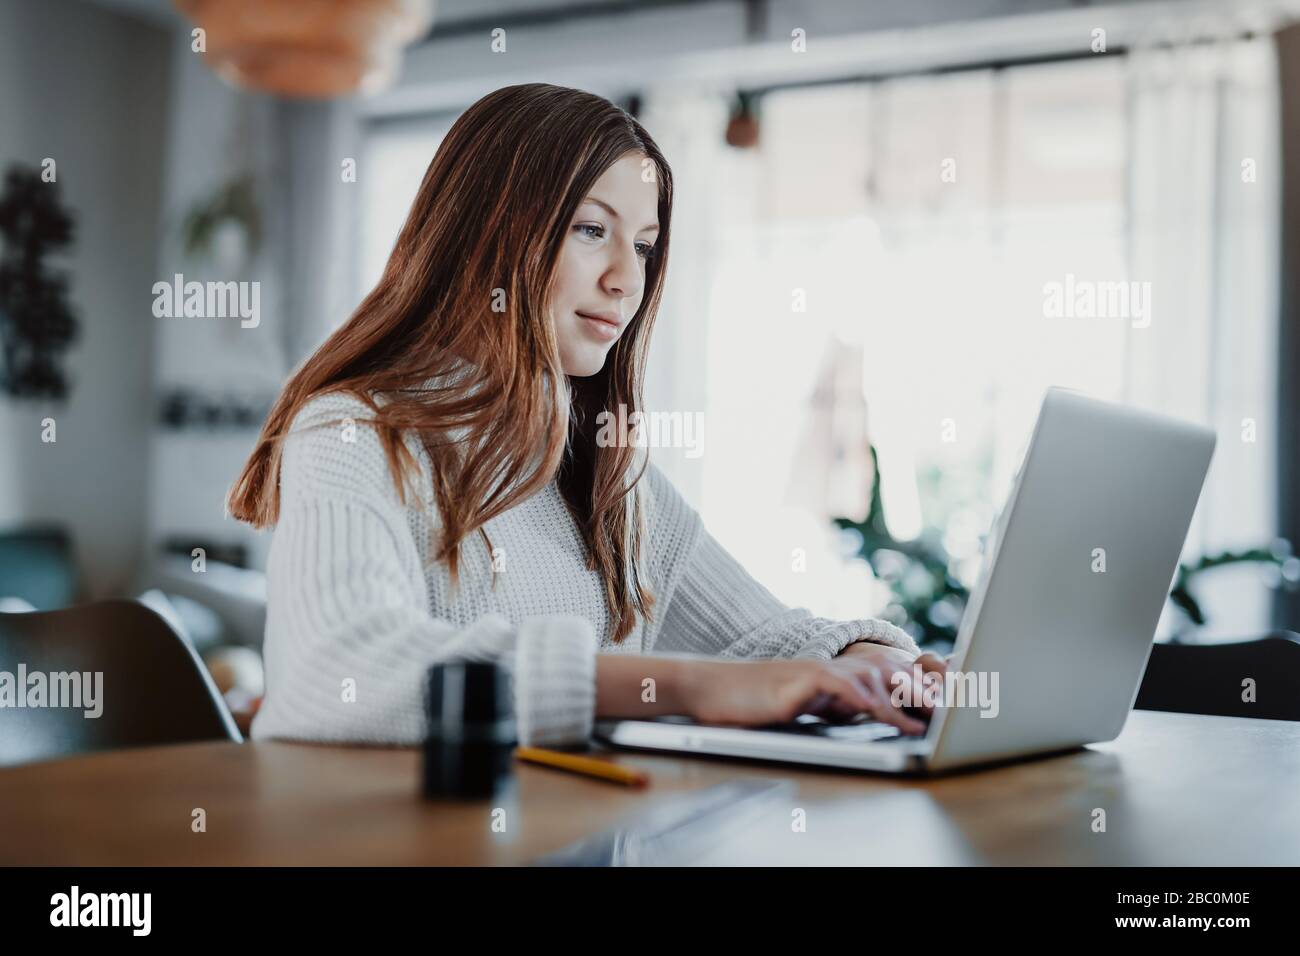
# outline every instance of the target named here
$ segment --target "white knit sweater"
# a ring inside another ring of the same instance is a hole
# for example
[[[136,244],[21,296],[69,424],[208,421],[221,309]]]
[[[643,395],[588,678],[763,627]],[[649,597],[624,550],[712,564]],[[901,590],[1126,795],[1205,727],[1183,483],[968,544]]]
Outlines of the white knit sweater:
[[[423,688],[426,671],[435,662],[454,659],[497,659],[511,672],[520,743],[536,745],[578,744],[590,735],[594,717],[596,653],[695,654],[731,658],[797,658],[829,660],[854,640],[872,641],[918,652],[907,632],[879,619],[836,622],[785,606],[725,552],[661,471],[651,464],[642,481],[649,579],[656,601],[651,624],[641,621],[621,644],[614,644],[599,575],[586,567],[581,538],[555,482],[486,525],[498,568],[478,533],[463,541],[459,587],[453,595],[447,568],[423,561],[438,523],[428,456],[413,435],[405,440],[420,465],[424,499],[400,503],[377,432],[363,421],[373,415],[359,399],[336,394],[314,398],[296,417],[284,448],[280,475],[281,511],[268,554],[268,601],[265,639],[266,697],[252,724],[251,738],[402,744],[418,743],[424,736]],[[302,432],[311,423],[356,421]]]

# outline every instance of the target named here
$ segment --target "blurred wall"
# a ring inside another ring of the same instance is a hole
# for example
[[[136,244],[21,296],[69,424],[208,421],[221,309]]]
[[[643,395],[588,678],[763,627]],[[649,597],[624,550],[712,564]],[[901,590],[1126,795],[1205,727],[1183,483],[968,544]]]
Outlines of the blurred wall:
[[[352,101],[296,102],[238,90],[221,80],[190,46],[189,24],[177,24],[170,35],[174,50],[168,81],[172,93],[167,120],[167,161],[161,189],[166,212],[155,277],[168,282],[179,272],[189,281],[240,280],[259,284],[260,316],[254,327],[234,319],[156,318],[154,380],[160,395],[182,388],[207,396],[276,396],[291,372],[354,307],[348,258],[355,257],[346,202],[355,186],[340,181],[341,160],[359,155]],[[175,429],[152,423],[148,536],[152,556],[164,541],[190,546],[210,542],[244,547],[249,566],[263,568],[271,537],[225,515],[225,498],[260,434],[261,418],[255,424]],[[186,213],[235,176],[251,175],[263,232],[261,243],[236,264],[223,264],[211,255],[187,255],[178,228]]]
[[[155,355],[151,373],[158,396],[181,388],[214,400],[224,395],[274,393],[287,375],[285,352],[289,328],[284,307],[290,244],[285,238],[285,197],[294,174],[284,166],[284,111],[292,109],[268,96],[244,93],[223,82],[192,48],[189,24],[175,22],[167,38],[174,52],[166,80],[171,92],[165,135],[167,161],[160,185],[164,214],[150,280],[171,282],[177,273],[187,281],[241,281],[259,284],[260,314],[256,326],[244,327],[238,318],[154,318]],[[166,540],[193,545],[210,542],[243,545],[256,554],[267,542],[252,529],[224,517],[224,497],[256,440],[260,425],[172,428],[150,421],[149,508],[147,516],[149,559]],[[186,254],[180,226],[191,209],[210,200],[225,184],[242,175],[252,176],[262,229],[261,242],[233,264],[222,264],[210,254]]]
[[[150,288],[156,267],[164,116],[167,104],[168,37],[165,31],[146,22],[73,0],[0,0],[0,171],[17,162],[38,168],[46,156],[55,159],[61,203],[75,216],[75,240],[68,255],[54,266],[70,272],[72,301],[80,320],[80,336],[66,359],[72,389],[66,403],[0,397],[0,529],[41,520],[57,520],[72,529],[91,598],[111,593],[128,581],[144,545],[153,340]],[[57,442],[42,444],[40,421],[48,415],[57,421]]]

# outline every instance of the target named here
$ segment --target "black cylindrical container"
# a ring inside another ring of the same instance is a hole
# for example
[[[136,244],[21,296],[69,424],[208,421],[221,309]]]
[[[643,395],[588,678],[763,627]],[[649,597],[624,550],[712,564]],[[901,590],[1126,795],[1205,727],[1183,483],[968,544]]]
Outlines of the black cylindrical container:
[[[428,729],[424,750],[424,796],[429,797],[484,798],[495,796],[510,778],[511,755],[517,740],[510,676],[506,668],[493,662],[459,661],[433,665],[428,672],[425,701]]]

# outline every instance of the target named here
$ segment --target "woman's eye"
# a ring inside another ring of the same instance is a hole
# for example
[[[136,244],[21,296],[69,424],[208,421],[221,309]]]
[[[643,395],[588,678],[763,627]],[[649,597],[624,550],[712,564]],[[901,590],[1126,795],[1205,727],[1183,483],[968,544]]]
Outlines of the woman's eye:
[[[604,237],[604,226],[597,224],[579,223],[574,225],[574,230],[578,231],[587,238],[598,239]],[[644,260],[648,260],[654,256],[655,252],[654,243],[641,242],[635,244],[638,256]]]

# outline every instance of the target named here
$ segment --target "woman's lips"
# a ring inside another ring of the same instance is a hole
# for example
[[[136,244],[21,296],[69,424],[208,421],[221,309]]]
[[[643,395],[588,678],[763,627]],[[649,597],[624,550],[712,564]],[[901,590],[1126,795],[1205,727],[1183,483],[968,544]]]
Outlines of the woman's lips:
[[[595,317],[579,312],[575,312],[583,321],[586,327],[595,335],[605,341],[611,341],[617,337],[621,329],[619,324]]]

